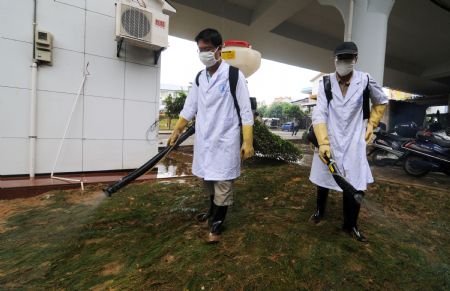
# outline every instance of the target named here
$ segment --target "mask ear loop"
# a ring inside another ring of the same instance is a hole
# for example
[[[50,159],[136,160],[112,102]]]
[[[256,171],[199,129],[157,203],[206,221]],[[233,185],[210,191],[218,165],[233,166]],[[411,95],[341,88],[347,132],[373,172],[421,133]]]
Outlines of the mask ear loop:
[[[215,56],[216,53],[219,49],[221,45],[219,45],[216,49],[214,53]],[[221,58],[221,54],[219,54],[219,58],[217,60],[218,62]]]

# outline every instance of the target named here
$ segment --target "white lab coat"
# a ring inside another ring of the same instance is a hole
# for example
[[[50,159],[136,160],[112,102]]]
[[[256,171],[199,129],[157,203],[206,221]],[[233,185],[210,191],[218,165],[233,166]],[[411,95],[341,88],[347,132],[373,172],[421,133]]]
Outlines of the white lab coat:
[[[240,176],[240,133],[239,122],[229,84],[229,65],[223,61],[218,69],[213,75],[208,82],[206,74],[206,69],[202,71],[199,78],[199,88],[194,81],[185,103],[180,115],[188,121],[196,116],[194,150],[192,171],[194,175],[209,181],[222,181],[234,179]],[[243,125],[253,125],[253,116],[250,103],[249,94],[245,78],[240,71],[236,89],[236,95],[240,109],[241,116]]]
[[[313,125],[323,123],[327,124],[329,138],[332,155],[336,162],[340,170],[350,183],[358,190],[363,191],[367,189],[367,184],[374,182],[366,156],[366,148],[365,135],[367,122],[363,121],[363,92],[367,84],[367,78],[368,74],[358,71],[354,71],[350,84],[345,97],[343,96],[336,77],[336,73],[330,74],[330,78],[332,90],[333,98],[328,107],[323,82],[320,80],[317,104],[312,114],[312,121]],[[314,184],[327,188],[342,191],[335,182],[327,167],[320,159],[317,148],[313,158],[310,179]],[[369,75],[369,81],[370,97],[372,104],[384,104],[388,102],[388,98],[385,94],[382,89]]]

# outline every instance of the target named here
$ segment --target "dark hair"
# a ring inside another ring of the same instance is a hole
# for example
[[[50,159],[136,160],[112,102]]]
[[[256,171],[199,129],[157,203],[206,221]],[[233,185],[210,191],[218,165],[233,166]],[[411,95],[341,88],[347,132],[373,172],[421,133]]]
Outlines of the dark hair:
[[[210,43],[216,47],[218,47],[222,45],[222,37],[220,33],[216,30],[214,29],[209,28],[202,30],[195,38],[196,43],[197,43],[201,40],[207,43]]]

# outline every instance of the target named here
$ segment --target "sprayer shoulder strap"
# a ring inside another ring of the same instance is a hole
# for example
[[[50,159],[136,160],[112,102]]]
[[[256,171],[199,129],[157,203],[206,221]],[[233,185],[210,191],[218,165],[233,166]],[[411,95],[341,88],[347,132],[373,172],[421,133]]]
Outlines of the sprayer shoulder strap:
[[[237,100],[236,93],[237,84],[239,76],[239,69],[233,66],[229,66],[229,82],[231,95],[232,95],[237,114],[239,121],[239,126],[242,126],[242,120],[240,112],[240,108]]]
[[[370,117],[370,98],[369,79],[369,75],[367,75],[367,84],[363,92],[363,120],[369,119]]]
[[[367,84],[363,92],[363,119],[369,119],[370,115],[370,98],[369,79],[369,75],[367,75]],[[323,78],[324,89],[327,100],[328,107],[330,103],[333,98],[331,89],[331,85],[330,76],[326,74]]]
[[[329,74],[322,77],[324,78],[323,79],[324,89],[327,101],[327,103],[328,107],[330,103],[333,98],[332,92],[331,89],[331,83]]]
[[[199,78],[203,70],[201,70],[201,72],[200,70],[196,76],[195,81],[195,82],[198,88],[199,86]]]

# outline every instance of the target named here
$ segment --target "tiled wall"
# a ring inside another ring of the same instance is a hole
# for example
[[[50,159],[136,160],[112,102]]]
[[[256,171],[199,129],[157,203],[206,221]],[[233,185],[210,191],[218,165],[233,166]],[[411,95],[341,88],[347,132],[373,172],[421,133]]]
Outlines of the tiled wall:
[[[40,66],[38,70],[37,141],[36,173],[49,173],[53,165],[59,141],[64,132],[65,125],[83,77],[83,71],[88,61],[90,75],[87,79],[75,111],[56,171],[63,172],[126,169],[138,167],[157,152],[157,130],[146,135],[148,127],[158,118],[160,67],[153,64],[153,52],[124,44],[120,57],[116,58],[115,25],[115,8],[113,0],[39,0],[37,10],[38,29],[52,33],[54,38],[53,66]],[[15,1],[0,1],[0,54],[2,61],[0,68],[0,175],[28,174],[29,105],[31,78],[33,0],[19,0]]]

